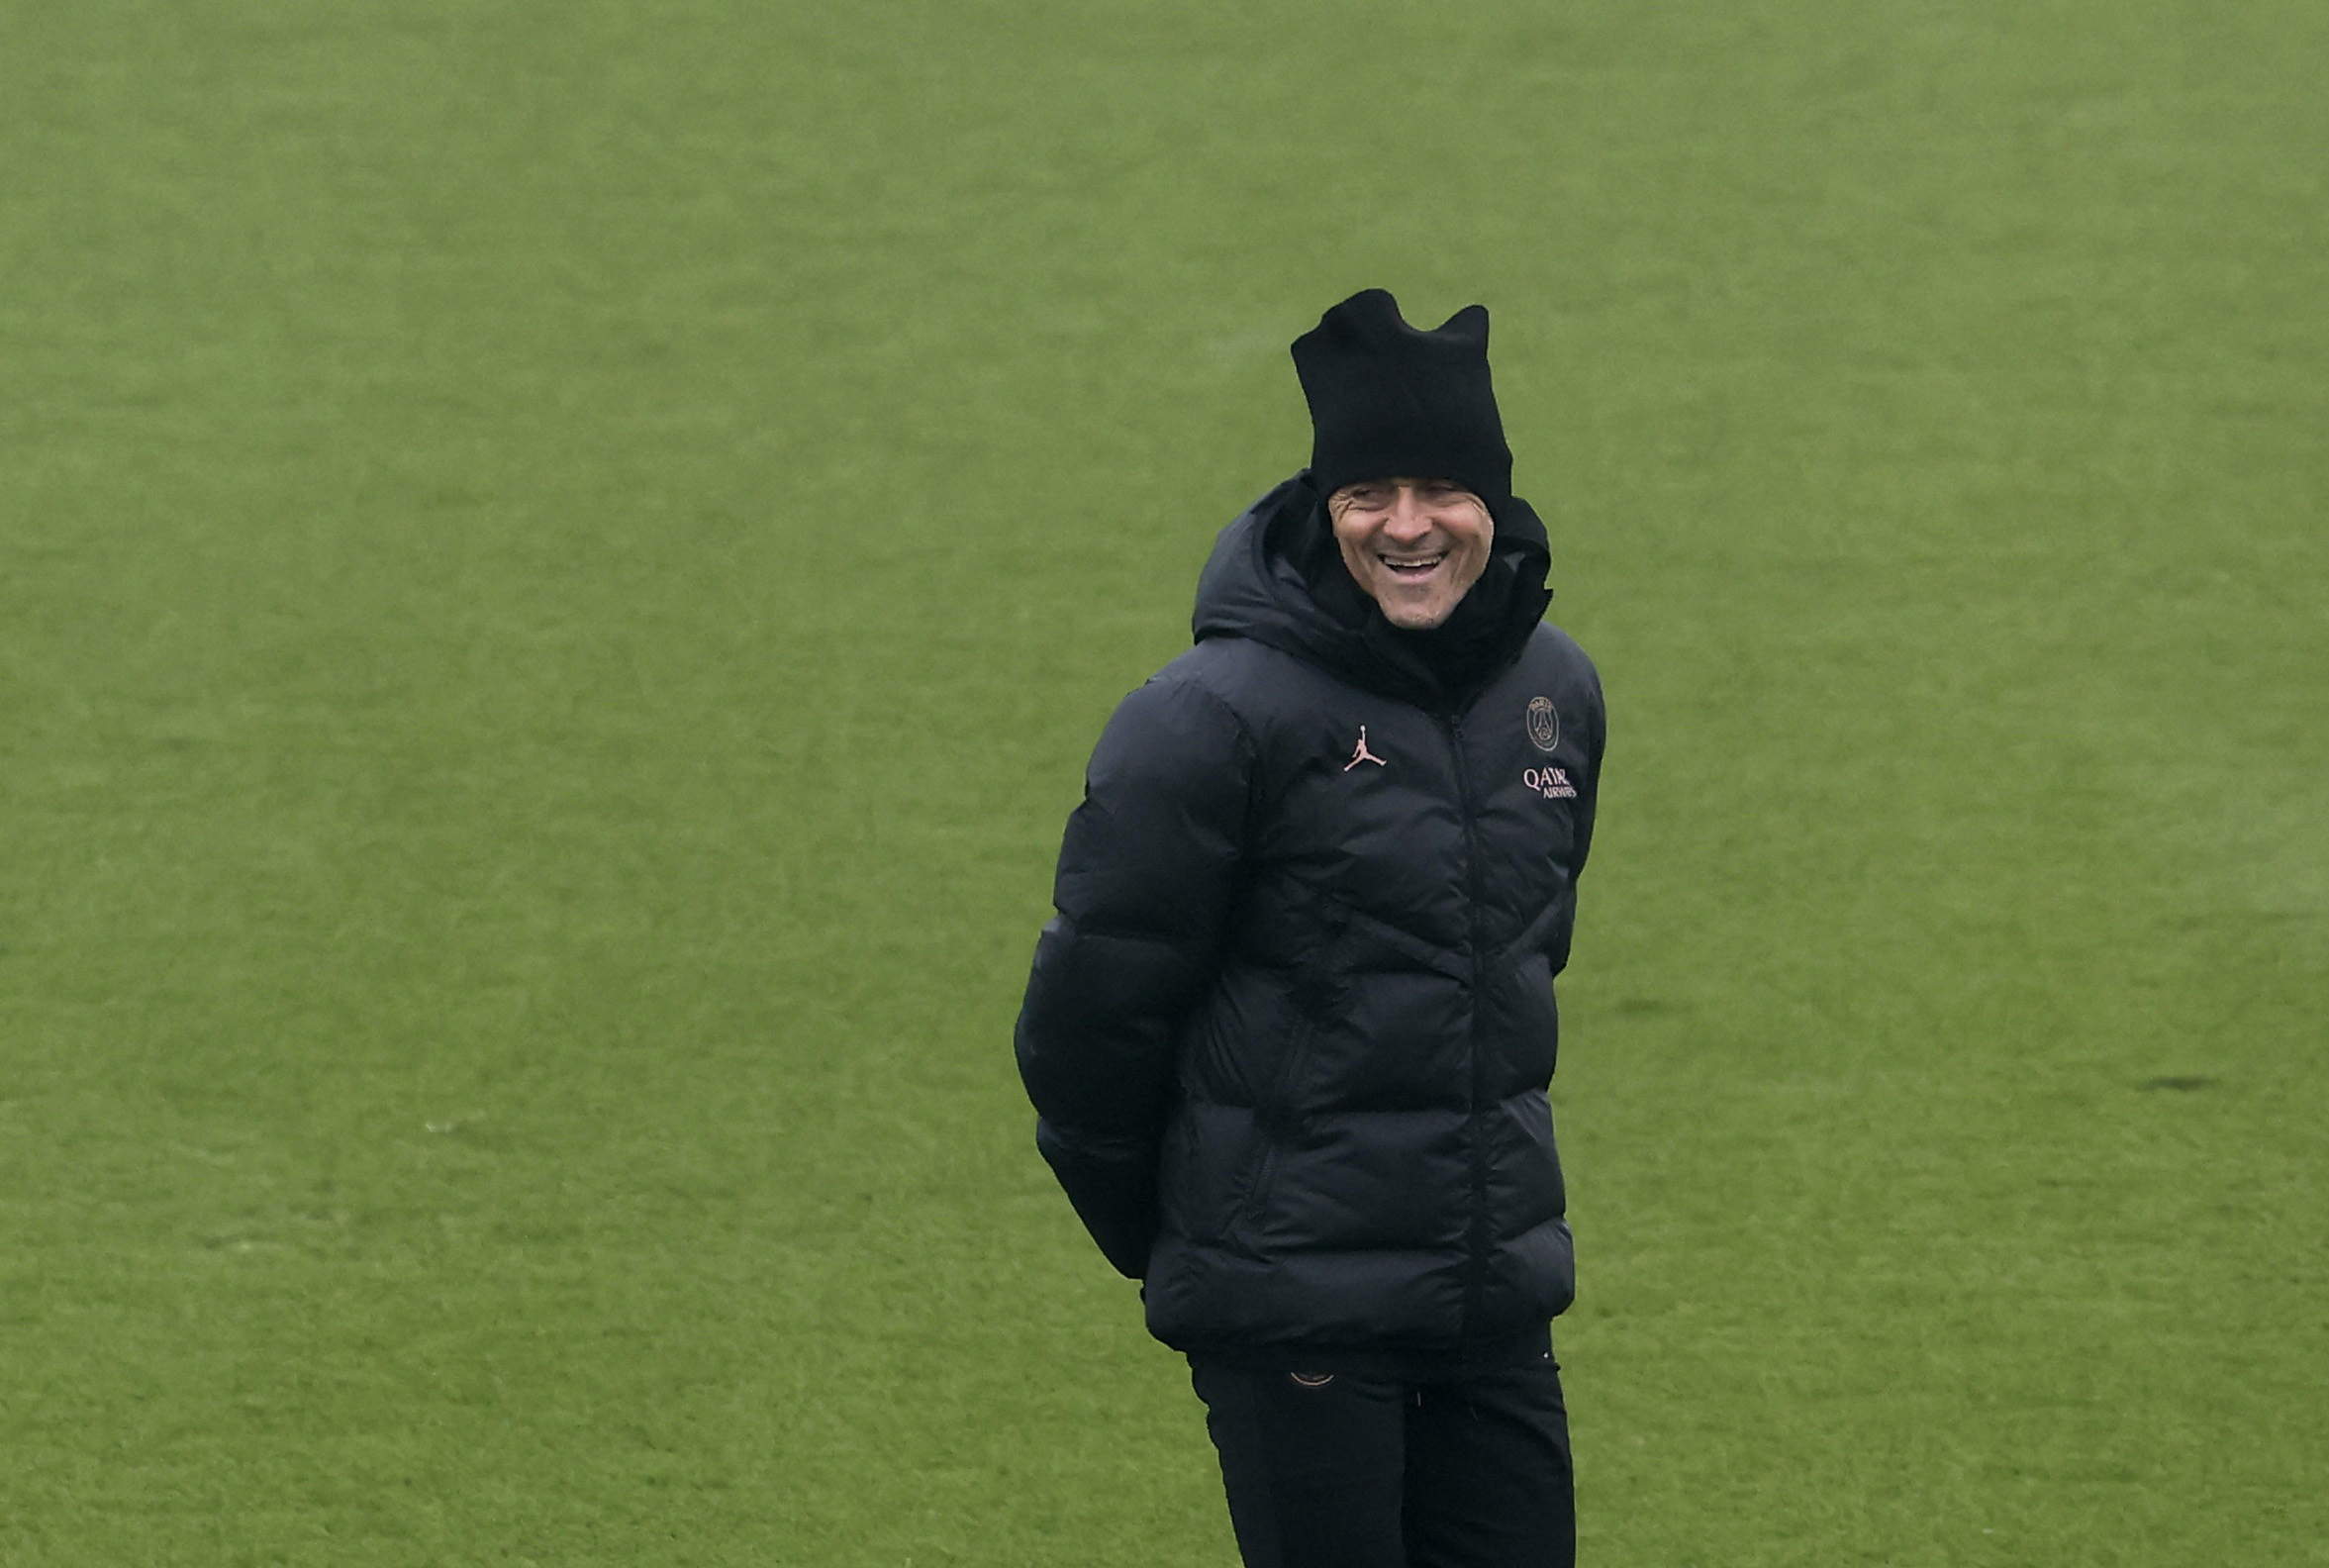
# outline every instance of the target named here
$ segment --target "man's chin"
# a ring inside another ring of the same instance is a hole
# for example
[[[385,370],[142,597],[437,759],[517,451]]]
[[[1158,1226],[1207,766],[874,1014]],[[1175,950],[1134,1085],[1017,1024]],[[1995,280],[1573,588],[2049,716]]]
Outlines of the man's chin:
[[[1453,603],[1440,603],[1435,595],[1427,599],[1402,602],[1386,597],[1378,601],[1386,621],[1396,628],[1405,631],[1429,631],[1444,623],[1453,608]]]

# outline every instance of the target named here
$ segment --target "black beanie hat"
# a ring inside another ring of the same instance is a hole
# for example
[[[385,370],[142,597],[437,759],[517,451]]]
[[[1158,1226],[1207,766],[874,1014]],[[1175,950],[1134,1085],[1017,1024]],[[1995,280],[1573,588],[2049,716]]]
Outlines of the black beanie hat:
[[[1433,332],[1407,325],[1391,293],[1369,288],[1327,310],[1316,328],[1295,341],[1291,350],[1313,424],[1312,479],[1321,496],[1358,481],[1398,476],[1444,478],[1463,484],[1499,515],[1510,499],[1511,458],[1495,399],[1487,355],[1489,313],[1482,305],[1466,306]]]

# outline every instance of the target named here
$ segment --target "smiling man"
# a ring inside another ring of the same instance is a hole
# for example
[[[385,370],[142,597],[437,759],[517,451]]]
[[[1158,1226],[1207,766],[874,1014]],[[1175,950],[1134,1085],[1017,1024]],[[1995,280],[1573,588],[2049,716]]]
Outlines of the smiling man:
[[[1337,305],[1293,349],[1314,430],[1310,464],[1223,530],[1199,584],[1194,647],[1123,701],[1100,740],[1066,837],[1016,1041],[1042,1151],[1105,1256],[1142,1286],[1149,1329],[1190,1358],[1244,1560],[1256,1568],[1555,1568],[1575,1558],[1568,1430],[1548,1326],[1575,1292],[1571,1241],[1547,1094],[1558,1042],[1553,981],[1568,960],[1577,880],[1590,848],[1603,738],[1601,685],[1578,645],[1544,623],[1545,529],[1517,496],[1487,360],[1488,312],[1474,305],[1431,332],[1408,326],[1389,293],[1371,289]]]
[[[1454,479],[1397,476],[1343,486],[1327,498],[1328,514],[1344,566],[1393,627],[1419,632],[1438,627],[1480,577],[1489,559],[1495,524],[1482,500]]]

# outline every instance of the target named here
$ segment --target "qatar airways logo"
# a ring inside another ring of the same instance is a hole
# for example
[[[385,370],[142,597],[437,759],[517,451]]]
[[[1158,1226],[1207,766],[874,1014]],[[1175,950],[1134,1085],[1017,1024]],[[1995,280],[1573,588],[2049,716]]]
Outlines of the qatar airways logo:
[[[1564,768],[1547,766],[1542,768],[1531,767],[1523,770],[1522,780],[1525,786],[1548,799],[1574,799],[1579,793],[1567,776]]]

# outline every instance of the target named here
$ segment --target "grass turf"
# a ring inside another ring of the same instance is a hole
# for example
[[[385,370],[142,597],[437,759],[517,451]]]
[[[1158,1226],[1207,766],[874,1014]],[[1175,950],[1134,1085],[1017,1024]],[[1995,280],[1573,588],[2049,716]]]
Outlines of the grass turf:
[[[2322,12],[2296,3],[1315,6],[116,3],[0,16],[0,1557],[12,1563],[1223,1564],[1232,1558],[1195,1404],[1034,1159],[1005,1040],[1082,755],[1114,699],[1181,645],[1193,573],[1213,529],[1306,449],[1285,343],[1343,292],[1386,283],[1420,317],[1487,300],[1519,476],[1554,528],[1560,618],[1601,660],[1615,736],[1558,1080],[1585,1294],[1564,1323],[1589,1562],[1612,1565],[2329,1562],[2323,1001],[2329,994],[2329,639],[2322,489],[2329,273]]]

